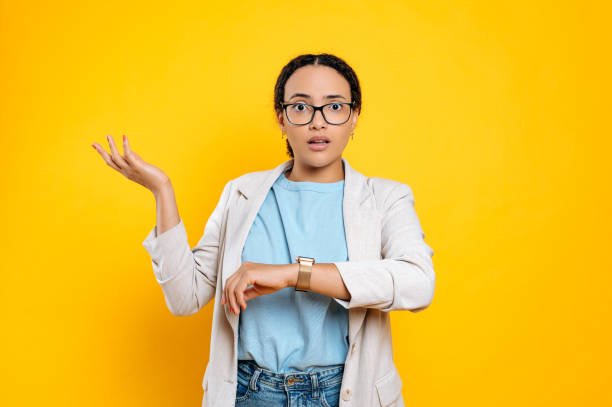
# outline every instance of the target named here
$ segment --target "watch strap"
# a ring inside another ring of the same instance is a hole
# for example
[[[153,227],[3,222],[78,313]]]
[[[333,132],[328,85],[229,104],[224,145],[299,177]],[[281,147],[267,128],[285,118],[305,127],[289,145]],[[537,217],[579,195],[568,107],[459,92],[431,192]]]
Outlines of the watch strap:
[[[310,290],[310,283],[312,272],[312,267],[315,262],[314,258],[305,257],[301,256],[297,256],[296,259],[299,265],[298,273],[298,277],[295,289],[297,291],[301,291],[305,292]]]

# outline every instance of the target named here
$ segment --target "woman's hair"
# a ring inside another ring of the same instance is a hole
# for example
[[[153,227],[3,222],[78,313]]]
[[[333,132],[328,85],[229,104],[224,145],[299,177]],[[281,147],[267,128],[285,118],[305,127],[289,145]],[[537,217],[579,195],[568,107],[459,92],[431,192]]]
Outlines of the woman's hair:
[[[300,55],[294,58],[285,65],[278,76],[274,90],[274,109],[277,115],[283,111],[282,106],[284,99],[284,91],[286,82],[289,78],[298,68],[309,65],[324,65],[333,68],[343,76],[348,82],[350,86],[352,101],[355,102],[353,109],[361,114],[362,99],[361,101],[361,90],[357,76],[353,69],[342,59],[336,56],[325,53],[321,54],[306,54]],[[290,157],[294,157],[292,148],[287,137],[286,141],[287,153]]]

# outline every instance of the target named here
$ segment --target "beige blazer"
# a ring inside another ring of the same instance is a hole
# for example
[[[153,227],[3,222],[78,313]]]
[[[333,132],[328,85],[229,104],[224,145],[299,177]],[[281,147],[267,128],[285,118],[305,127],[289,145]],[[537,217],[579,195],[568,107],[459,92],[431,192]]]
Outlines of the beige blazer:
[[[401,392],[402,381],[394,363],[389,311],[398,310],[421,311],[430,305],[434,293],[435,277],[432,259],[433,249],[424,242],[424,234],[414,208],[414,198],[410,186],[399,182],[378,177],[368,177],[355,170],[342,158],[345,174],[343,214],[349,261],[335,263],[351,296],[350,301],[333,298],[349,311],[349,351],[346,358],[340,396],[340,406],[396,407],[405,405]],[[202,407],[234,407],[237,384],[237,329],[240,316],[230,312],[227,304],[223,307],[220,302],[226,280],[240,267],[242,251],[250,228],[271,186],[281,173],[293,165],[292,158],[272,169],[248,173],[229,181],[224,187],[219,202],[205,225],[203,236],[194,248],[190,248],[183,221],[158,236],[154,226],[142,244],[151,256],[154,274],[163,291],[167,306],[172,314],[182,316],[195,314],[214,297],[210,353],[202,383],[204,391]]]

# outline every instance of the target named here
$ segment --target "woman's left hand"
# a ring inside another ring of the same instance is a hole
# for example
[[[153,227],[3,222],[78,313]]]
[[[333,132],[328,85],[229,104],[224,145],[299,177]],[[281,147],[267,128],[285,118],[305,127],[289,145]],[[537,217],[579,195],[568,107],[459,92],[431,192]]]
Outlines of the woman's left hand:
[[[298,264],[270,264],[249,262],[245,261],[236,272],[229,277],[226,282],[222,297],[221,304],[229,302],[230,310],[237,315],[240,311],[240,308],[246,309],[246,301],[260,295],[270,294],[287,287],[291,285],[293,274],[297,277],[297,270]],[[247,288],[250,285],[254,286]]]

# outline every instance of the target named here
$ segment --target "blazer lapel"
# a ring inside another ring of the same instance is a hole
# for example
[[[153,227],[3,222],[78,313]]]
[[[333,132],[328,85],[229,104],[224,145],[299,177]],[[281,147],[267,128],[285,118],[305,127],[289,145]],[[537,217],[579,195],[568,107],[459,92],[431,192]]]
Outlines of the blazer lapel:
[[[236,272],[242,263],[242,254],[246,239],[257,214],[274,182],[282,172],[293,165],[293,159],[284,162],[272,170],[254,173],[246,177],[237,184],[239,195],[230,206],[228,210],[227,228],[225,236],[227,247],[222,260],[223,264],[221,279],[222,285],[220,290],[224,290],[227,279]],[[227,305],[223,308],[236,336],[239,316],[232,313]]]
[[[366,182],[367,178],[362,174],[351,167],[345,158],[342,158],[345,174],[345,179],[343,205],[343,217],[349,261],[380,259],[380,214],[375,209],[374,197]],[[293,166],[294,159],[290,159],[268,171],[254,173],[237,183],[237,189],[240,194],[233,202],[228,209],[227,228],[225,237],[227,246],[222,259],[223,263],[221,279],[222,291],[227,280],[241,265],[242,252],[250,229],[271,187],[281,173]],[[352,341],[361,326],[367,310],[366,308],[351,308],[349,312],[349,341]],[[225,306],[225,313],[236,335],[239,315],[235,315]]]
[[[343,203],[343,216],[349,261],[380,259],[380,234],[381,230],[380,215],[376,208],[373,194],[367,183],[367,177],[352,168],[343,157],[345,172],[345,187]],[[353,343],[356,335],[362,325],[367,308],[349,308],[349,342]]]

